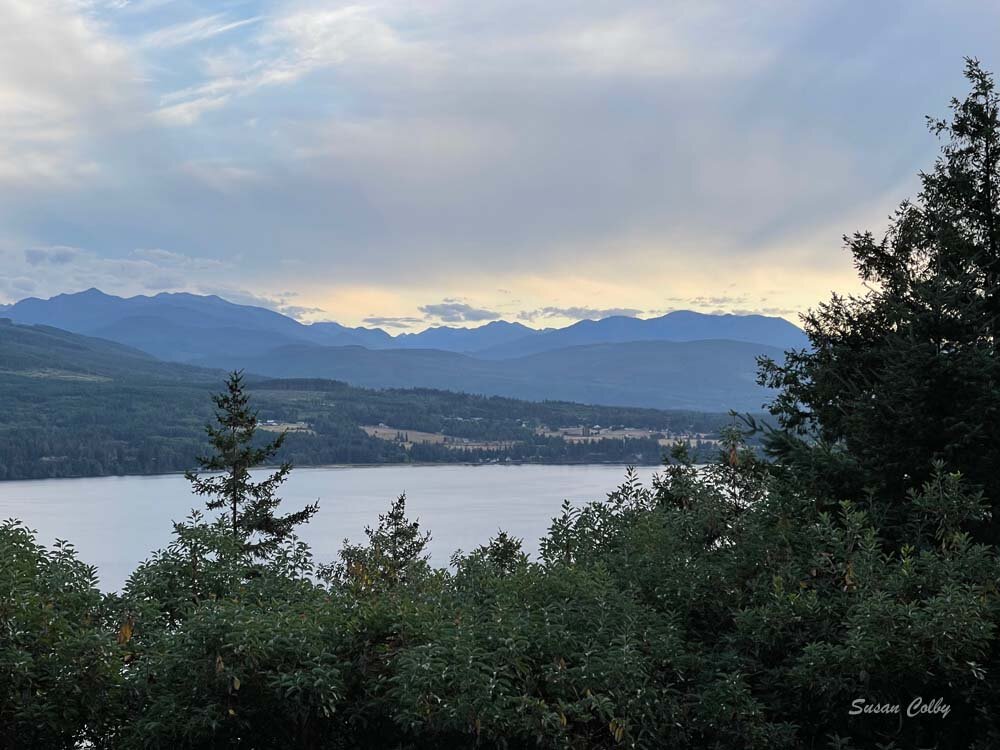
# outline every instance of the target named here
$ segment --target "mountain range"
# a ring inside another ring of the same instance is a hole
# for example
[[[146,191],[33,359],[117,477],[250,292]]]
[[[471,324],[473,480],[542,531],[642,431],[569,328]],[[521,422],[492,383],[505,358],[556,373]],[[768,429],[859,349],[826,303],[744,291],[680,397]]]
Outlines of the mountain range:
[[[220,369],[243,368],[250,372],[275,377],[335,378],[356,385],[375,387],[431,387],[535,400],[556,399],[616,405],[718,410],[759,408],[767,396],[754,380],[756,356],[780,358],[786,349],[808,346],[803,331],[783,319],[756,315],[709,315],[681,310],[648,320],[620,316],[584,321],[563,328],[539,330],[500,320],[476,328],[440,327],[393,336],[379,328],[352,328],[332,322],[305,324],[266,308],[234,304],[216,296],[175,293],[120,298],[92,289],[45,299],[29,298],[0,308],[0,316],[22,324],[46,326],[124,345],[162,360]]]
[[[250,374],[245,382],[265,430],[280,429],[275,423],[310,425],[307,430],[291,429],[279,458],[301,466],[337,464],[395,464],[411,462],[657,463],[662,452],[657,435],[714,435],[731,421],[726,413],[577,404],[563,401],[529,401],[436,389],[367,389],[328,379],[272,379]],[[0,480],[121,474],[152,474],[189,469],[205,447],[204,425],[213,417],[212,393],[220,390],[227,373],[186,364],[164,362],[131,347],[46,326],[17,324],[0,318]],[[628,439],[615,436],[589,444],[554,436],[560,429],[596,424],[634,428]],[[449,435],[451,442],[423,442],[426,434]],[[409,447],[394,439],[400,432],[416,439]],[[712,447],[703,442],[698,455],[711,455]],[[379,424],[391,425],[387,432],[372,431]]]

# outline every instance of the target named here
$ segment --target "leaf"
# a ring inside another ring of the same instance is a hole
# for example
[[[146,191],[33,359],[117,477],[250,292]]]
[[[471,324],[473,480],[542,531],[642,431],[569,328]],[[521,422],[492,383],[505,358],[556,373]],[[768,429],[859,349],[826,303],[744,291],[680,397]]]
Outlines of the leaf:
[[[232,686],[234,690],[239,690],[240,688],[241,683],[238,677],[234,676],[232,679]]]
[[[134,621],[130,616],[121,626],[118,632],[117,639],[117,643],[121,645],[130,641],[133,635],[134,629]]]

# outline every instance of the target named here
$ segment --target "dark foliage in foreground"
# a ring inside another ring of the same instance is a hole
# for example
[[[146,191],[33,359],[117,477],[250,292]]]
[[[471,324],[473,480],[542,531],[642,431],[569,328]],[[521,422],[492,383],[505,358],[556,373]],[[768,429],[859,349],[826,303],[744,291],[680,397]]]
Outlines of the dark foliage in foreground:
[[[992,76],[971,59],[965,68],[971,91],[965,99],[951,101],[952,119],[928,121],[932,131],[947,139],[933,170],[920,174],[921,190],[915,201],[901,204],[884,239],[862,231],[844,239],[869,292],[859,297],[835,297],[803,318],[812,349],[788,355],[784,363],[766,362],[761,381],[782,390],[772,409],[786,430],[774,436],[770,448],[783,462],[811,480],[812,491],[827,505],[849,497],[862,503],[877,519],[886,534],[892,537],[906,518],[907,490],[929,479],[934,462],[941,459],[987,493],[994,515],[1000,511],[1000,399],[997,392],[1000,369],[1000,100]]]
[[[986,512],[981,497],[941,470],[914,495],[905,547],[886,553],[868,515],[848,503],[831,513],[817,513],[812,501],[735,446],[732,457],[702,473],[683,463],[669,467],[651,490],[630,478],[609,498],[555,518],[537,563],[526,560],[518,541],[501,534],[482,548],[455,556],[453,571],[434,570],[423,558],[426,536],[406,518],[403,497],[394,504],[364,545],[346,547],[339,562],[317,571],[305,546],[289,540],[263,562],[252,560],[223,519],[212,524],[195,515],[177,529],[174,543],[138,568],[122,594],[102,599],[87,572],[66,550],[44,551],[16,524],[0,529],[0,553],[8,560],[0,609],[5,632],[18,634],[0,647],[0,716],[19,747],[68,747],[87,737],[103,748],[216,747],[829,747],[983,747],[994,747],[1000,731],[989,708],[996,699],[990,653],[996,637],[998,560],[990,547],[974,543],[960,528]],[[854,699],[907,707],[915,697],[940,698],[951,707],[947,717],[848,716]]]

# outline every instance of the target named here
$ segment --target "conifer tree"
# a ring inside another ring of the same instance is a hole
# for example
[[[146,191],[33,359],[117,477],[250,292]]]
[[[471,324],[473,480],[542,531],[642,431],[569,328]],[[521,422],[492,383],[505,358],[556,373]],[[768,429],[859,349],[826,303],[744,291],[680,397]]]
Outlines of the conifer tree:
[[[290,537],[297,525],[307,522],[318,511],[318,503],[311,504],[299,511],[280,516],[275,513],[281,501],[276,492],[291,472],[291,463],[285,462],[263,480],[255,483],[250,474],[251,469],[264,464],[276,455],[284,442],[286,433],[282,433],[274,440],[261,446],[254,443],[258,425],[257,413],[250,408],[242,371],[230,373],[225,392],[212,396],[216,407],[216,423],[205,426],[214,453],[197,458],[200,468],[207,476],[191,471],[185,473],[195,494],[207,497],[206,506],[209,510],[226,510],[229,516],[231,533],[246,551],[257,557],[266,557],[283,541]]]
[[[889,538],[906,523],[911,510],[907,492],[931,479],[938,461],[982,488],[993,505],[994,518],[1000,511],[1000,332],[1000,98],[991,75],[974,59],[967,59],[965,73],[971,91],[962,99],[952,99],[950,119],[928,119],[930,130],[945,141],[932,170],[920,174],[921,192],[896,210],[884,237],[861,231],[844,239],[868,292],[855,296],[836,296],[803,317],[812,349],[788,353],[783,363],[764,360],[760,382],[780,390],[771,408],[783,429],[770,434],[769,449],[831,507],[845,498],[861,502],[874,514]],[[979,529],[997,540],[996,529]]]

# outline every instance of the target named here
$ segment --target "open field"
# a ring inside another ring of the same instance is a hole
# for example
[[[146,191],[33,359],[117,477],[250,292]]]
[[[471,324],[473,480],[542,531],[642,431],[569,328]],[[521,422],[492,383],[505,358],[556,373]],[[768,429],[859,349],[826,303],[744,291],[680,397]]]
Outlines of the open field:
[[[110,378],[94,374],[79,372],[75,372],[53,369],[18,370],[0,369],[0,374],[32,378],[51,379],[67,381],[92,382],[110,382]]]
[[[260,422],[259,429],[270,432],[294,432],[310,434],[317,434],[310,427],[308,423],[302,422],[282,422],[270,420]]]
[[[554,429],[542,426],[535,430],[536,435],[548,438],[559,438],[570,444],[591,444],[606,440],[618,440],[655,439],[660,446],[669,447],[678,442],[686,443],[690,446],[716,446],[719,442],[718,438],[705,433],[676,434],[640,428],[600,429],[576,427]],[[371,437],[399,444],[408,449],[415,444],[441,445],[447,448],[457,450],[499,450],[508,449],[520,441],[488,441],[450,436],[442,433],[403,429],[384,424],[374,425],[361,425],[362,429]]]
[[[436,433],[401,429],[382,424],[376,426],[364,425],[360,426],[369,436],[392,442],[397,442],[408,449],[415,444],[427,444],[442,445],[453,450],[501,450],[511,447],[515,441],[487,441],[462,438]]]

